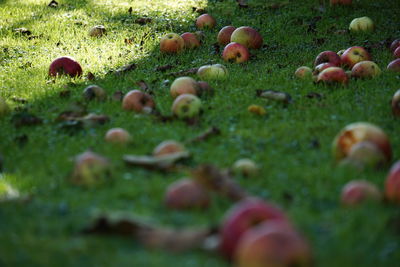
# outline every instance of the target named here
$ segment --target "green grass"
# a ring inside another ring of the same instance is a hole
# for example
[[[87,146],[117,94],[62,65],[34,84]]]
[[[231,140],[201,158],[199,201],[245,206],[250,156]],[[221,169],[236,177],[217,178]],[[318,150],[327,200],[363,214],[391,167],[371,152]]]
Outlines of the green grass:
[[[211,208],[205,211],[176,212],[166,209],[162,203],[166,185],[188,174],[153,172],[126,166],[122,161],[122,154],[148,154],[160,142],[167,139],[184,141],[196,136],[214,124],[221,129],[222,135],[188,146],[193,155],[189,166],[210,162],[222,168],[230,167],[235,160],[245,157],[253,158],[261,167],[260,176],[249,179],[237,176],[237,181],[250,192],[280,205],[312,244],[316,266],[395,266],[400,259],[399,225],[400,211],[396,206],[369,203],[353,209],[341,208],[338,198],[343,184],[352,179],[367,179],[382,188],[388,169],[360,173],[353,170],[335,168],[331,154],[331,143],[337,132],[347,124],[358,121],[366,121],[379,125],[390,137],[396,161],[400,155],[399,122],[392,117],[389,102],[399,85],[399,76],[385,71],[377,79],[353,81],[345,88],[328,88],[292,78],[297,66],[311,65],[316,55],[323,50],[339,51],[350,46],[360,45],[369,47],[376,63],[384,70],[391,57],[390,51],[379,42],[400,37],[399,1],[355,0],[354,7],[319,8],[318,0],[293,1],[279,9],[269,9],[266,4],[276,2],[249,0],[250,9],[239,9],[235,1],[180,0],[134,1],[60,1],[58,9],[47,7],[48,1],[35,0],[15,1],[0,0],[0,96],[6,99],[16,114],[23,107],[44,120],[43,125],[15,128],[11,121],[12,114],[0,119],[0,152],[4,158],[4,171],[0,176],[24,194],[33,196],[27,203],[0,203],[0,266],[229,266],[219,255],[197,251],[177,255],[159,251],[148,251],[132,240],[114,237],[83,236],[78,233],[88,224],[92,212],[120,210],[133,213],[163,225],[177,227],[219,224],[222,216],[232,203],[216,195]],[[80,101],[83,88],[94,83],[106,89],[109,95],[118,90],[127,91],[136,87],[135,82],[143,79],[154,89],[157,106],[162,113],[168,115],[172,101],[164,81],[174,79],[166,73],[153,71],[158,66],[169,64],[174,66],[171,72],[197,67],[210,63],[224,63],[230,71],[229,79],[210,83],[216,90],[215,97],[203,99],[204,111],[198,124],[190,126],[180,121],[162,123],[149,116],[133,114],[122,110],[118,101],[89,102],[88,111],[110,115],[111,121],[105,125],[71,134],[61,130],[55,118],[73,102]],[[254,52],[254,58],[243,65],[225,64],[213,48],[218,30],[229,23],[235,26],[248,25],[259,29],[267,47]],[[71,185],[68,179],[73,167],[71,158],[89,148],[109,158],[114,168],[112,183],[91,189],[84,189]],[[198,14],[193,12],[192,7],[204,8],[218,20],[218,28],[206,32],[206,42],[198,49],[173,56],[163,55],[158,51],[159,40],[165,33],[195,31],[194,22]],[[63,55],[72,56],[80,62],[86,73],[90,71],[96,76],[96,80],[60,78],[53,83],[47,76],[48,66],[53,59]],[[335,34],[337,30],[346,29],[353,17],[370,16],[376,24],[376,32],[368,34]],[[105,132],[111,127],[125,127],[132,135],[135,141],[127,147],[115,147],[103,141]],[[284,91],[292,95],[294,102],[286,108],[255,97],[255,89],[270,89]],[[88,28],[102,23],[109,32],[104,38],[94,39],[87,37]],[[249,104],[263,105],[269,114],[265,117],[257,117],[247,112]],[[119,76],[110,72],[128,63],[137,63],[137,69]],[[36,39],[16,34],[13,29],[27,27]],[[146,25],[134,24],[135,19],[144,15],[154,20]],[[320,101],[305,97],[310,92],[321,92],[325,97]],[[70,98],[61,98],[58,93],[67,89],[71,91]],[[317,20],[315,33],[307,31],[311,22]],[[13,97],[25,98],[29,103],[23,104],[13,101]],[[315,148],[310,144],[317,139],[321,147]],[[125,44],[124,39],[132,39],[132,45]]]

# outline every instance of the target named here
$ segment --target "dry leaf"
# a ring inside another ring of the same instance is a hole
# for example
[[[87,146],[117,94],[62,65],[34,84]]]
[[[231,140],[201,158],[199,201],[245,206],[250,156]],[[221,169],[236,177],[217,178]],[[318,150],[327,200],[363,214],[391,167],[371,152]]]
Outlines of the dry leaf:
[[[158,71],[162,71],[161,72],[174,68],[172,67],[175,67],[169,64],[167,65],[159,66],[154,70]]]
[[[212,127],[208,129],[203,133],[202,133],[198,136],[194,138],[187,141],[185,142],[187,143],[191,143],[203,141],[207,140],[210,137],[214,135],[219,135],[221,132],[219,128],[212,126],[214,127]]]
[[[131,64],[129,64],[122,67],[116,70],[115,73],[118,75],[120,75],[133,70],[136,69],[137,65],[133,63]]]
[[[181,151],[183,152],[178,152],[166,155],[156,157],[143,155],[125,155],[124,154],[123,159],[127,164],[131,165],[140,166],[145,168],[154,169],[159,169],[164,170],[173,167],[176,162],[182,159],[187,158],[190,156],[189,152],[185,151]]]
[[[277,91],[273,90],[257,90],[256,93],[258,97],[264,98],[269,100],[273,100],[275,101],[285,103],[283,104],[288,104],[292,102],[292,98],[291,97],[288,93],[284,92]]]

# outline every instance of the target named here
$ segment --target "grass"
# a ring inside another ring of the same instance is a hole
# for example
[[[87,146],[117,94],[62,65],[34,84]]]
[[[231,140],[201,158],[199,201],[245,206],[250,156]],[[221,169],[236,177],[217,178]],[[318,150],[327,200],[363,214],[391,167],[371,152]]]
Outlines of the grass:
[[[193,155],[190,166],[208,162],[223,168],[231,166],[236,159],[250,157],[262,167],[260,175],[251,179],[237,177],[237,181],[251,193],[279,204],[309,240],[312,245],[316,266],[394,266],[400,261],[399,210],[396,206],[370,203],[354,209],[341,208],[338,198],[343,184],[352,179],[367,179],[382,188],[388,169],[360,173],[350,169],[335,168],[331,154],[331,143],[337,132],[347,124],[358,121],[367,121],[380,126],[390,136],[395,160],[399,158],[398,121],[393,119],[388,102],[399,87],[399,76],[385,71],[377,79],[353,81],[345,88],[330,88],[292,78],[294,70],[301,65],[311,66],[316,55],[323,50],[339,51],[350,46],[361,45],[370,48],[375,62],[384,70],[391,57],[390,51],[379,42],[400,37],[398,9],[400,1],[359,0],[351,7],[330,7],[311,0],[293,1],[278,9],[269,8],[270,1],[248,0],[249,8],[241,10],[234,1],[179,0],[135,1],[61,1],[58,8],[47,7],[48,1],[35,0],[15,1],[1,0],[0,8],[0,96],[6,99],[14,111],[25,109],[43,119],[43,125],[15,128],[11,120],[12,115],[0,118],[0,151],[4,158],[4,171],[0,177],[26,195],[32,195],[32,200],[26,203],[0,203],[0,266],[223,266],[230,265],[217,255],[198,251],[177,255],[164,252],[147,250],[131,240],[113,237],[83,236],[78,233],[87,225],[92,212],[122,210],[148,218],[160,224],[174,227],[218,224],[232,203],[216,195],[210,210],[179,212],[166,209],[163,204],[163,195],[167,185],[187,174],[153,172],[126,166],[121,159],[123,154],[148,154],[160,142],[167,139],[184,141],[196,136],[214,124],[221,129],[222,135],[188,146]],[[109,95],[118,90],[125,92],[136,87],[135,82],[144,79],[154,90],[158,108],[164,114],[169,114],[172,101],[167,83],[174,78],[165,73],[153,71],[158,66],[169,64],[174,66],[171,72],[197,67],[211,63],[224,63],[230,71],[228,80],[211,82],[216,91],[215,97],[203,99],[204,112],[198,124],[190,126],[180,121],[163,123],[145,115],[138,115],[123,111],[117,101],[89,102],[88,111],[110,115],[111,121],[103,126],[70,133],[61,129],[55,118],[73,102],[81,101],[83,88],[94,83],[106,89]],[[229,24],[236,26],[247,25],[257,28],[264,38],[266,46],[254,54],[249,62],[241,65],[225,64],[213,46],[219,28]],[[71,158],[89,148],[108,157],[113,165],[113,183],[88,190],[70,185],[68,177],[73,167]],[[165,33],[195,31],[194,20],[198,16],[191,7],[204,8],[218,20],[218,28],[206,31],[206,42],[198,49],[174,56],[162,55],[158,50],[158,41]],[[80,62],[86,73],[90,71],[96,76],[96,80],[60,78],[52,82],[47,76],[48,66],[53,59],[62,55],[72,56]],[[374,19],[376,32],[368,34],[336,34],[337,30],[346,29],[353,18],[367,15]],[[111,127],[124,127],[133,135],[134,143],[126,147],[115,147],[103,141],[105,132]],[[255,97],[255,89],[272,89],[290,93],[295,101],[286,108]],[[87,32],[90,27],[102,23],[109,31],[105,37],[97,39],[89,38]],[[247,113],[249,104],[259,104],[266,108],[268,116],[260,117]],[[137,63],[137,69],[121,76],[111,72],[128,63]],[[27,27],[35,38],[14,33],[14,28]],[[154,20],[145,26],[134,23],[135,19],[145,16]],[[310,92],[322,93],[325,97],[320,101],[305,97]],[[59,93],[66,89],[71,91],[70,98],[60,98]],[[15,102],[14,98],[25,98],[27,103]],[[125,44],[124,39],[132,40],[131,44]],[[312,146],[316,139],[321,146]]]

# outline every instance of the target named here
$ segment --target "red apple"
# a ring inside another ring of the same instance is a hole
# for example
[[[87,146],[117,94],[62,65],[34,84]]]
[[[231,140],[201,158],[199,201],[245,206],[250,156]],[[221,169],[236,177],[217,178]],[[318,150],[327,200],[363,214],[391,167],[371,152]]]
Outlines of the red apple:
[[[210,29],[215,27],[216,25],[216,21],[211,15],[207,14],[203,14],[197,18],[196,23],[197,28],[202,29],[208,28]]]
[[[377,64],[371,61],[361,61],[354,65],[351,71],[352,72],[351,76],[355,78],[373,78],[381,74],[381,70]]]
[[[334,6],[335,5],[350,5],[352,4],[352,0],[330,0],[330,5]]]
[[[165,196],[165,203],[169,208],[181,210],[183,209],[200,208],[205,208],[209,206],[210,198],[207,190],[206,190],[198,183],[192,179],[184,178],[173,183],[168,187]]]
[[[160,41],[160,51],[164,53],[177,53],[183,50],[185,45],[184,39],[182,37],[175,33],[168,33],[168,34],[162,37]]]
[[[326,84],[336,84],[341,83],[339,84],[346,85],[348,82],[348,77],[343,69],[338,67],[329,67],[318,74],[317,83],[322,82]]]
[[[393,53],[393,54],[395,58],[400,58],[400,46],[398,47],[397,47]]]
[[[49,75],[52,76],[64,75],[68,75],[71,77],[81,76],[82,74],[82,69],[79,63],[72,58],[71,57],[63,56],[65,57],[60,57],[54,60],[51,64],[49,68]]]
[[[130,90],[124,97],[122,101],[122,108],[125,110],[131,110],[136,112],[151,113],[155,106],[155,103],[153,99],[149,94],[142,92],[138,90]]]
[[[87,151],[75,157],[75,164],[71,179],[72,179],[72,182],[78,185],[88,186],[92,186],[103,182],[109,178],[110,172],[110,166],[109,161],[105,158],[97,154],[90,151]]]
[[[370,61],[371,57],[369,53],[362,47],[358,46],[354,46],[345,50],[341,57],[342,63],[344,65],[350,68],[351,68],[357,63],[363,61]]]
[[[309,245],[303,237],[295,230],[291,226],[278,221],[274,221],[272,220],[261,224],[246,231],[240,239],[235,254],[235,266],[240,267],[272,267],[305,266],[312,266],[312,253]]]
[[[382,195],[377,186],[367,181],[363,180],[353,180],[346,184],[343,188],[341,194],[341,201],[343,205],[350,206],[354,206],[362,203],[369,200],[374,201],[379,201],[382,199]]]
[[[332,51],[323,51],[325,52],[321,52],[316,58],[314,62],[314,66],[317,66],[323,63],[330,63],[335,66],[339,67],[341,64],[341,60],[340,56],[336,53]]]
[[[333,153],[336,160],[340,160],[347,157],[350,151],[355,144],[366,141],[370,142],[378,147],[381,152],[385,155],[386,162],[390,162],[392,155],[391,145],[387,136],[380,128],[370,123],[362,122],[356,122],[348,125],[339,132],[335,138],[333,142]]]
[[[390,49],[392,53],[399,47],[400,47],[400,39],[397,39],[393,41],[390,46]]]
[[[302,79],[311,79],[312,73],[312,69],[306,66],[302,66],[298,68],[297,69],[295,72],[295,77]]]
[[[194,33],[186,32],[187,33],[183,33],[181,36],[184,41],[184,44],[185,48],[191,49],[196,48],[200,46],[200,41]]]
[[[224,46],[230,43],[232,32],[237,28],[233,26],[224,26],[219,32],[217,36],[217,40],[219,44]]]
[[[249,49],[257,49],[261,48],[263,43],[263,39],[261,35],[254,29],[248,26],[243,26],[236,29],[232,32],[230,42],[234,42],[239,43],[245,46]]]
[[[190,94],[183,94],[179,96],[178,96],[173,103],[172,107],[172,111],[175,116],[181,119],[190,119],[196,117],[200,114],[201,108],[201,101],[197,96]]]
[[[393,96],[392,99],[391,103],[392,111],[393,115],[397,117],[400,117],[400,90],[397,90]]]
[[[385,182],[385,195],[386,199],[397,204],[400,204],[400,161],[397,161],[391,168]]]
[[[132,138],[130,134],[125,129],[119,128],[112,128],[107,131],[105,136],[105,140],[110,143],[121,144],[126,144],[130,142],[131,142]]]
[[[287,221],[287,218],[283,211],[275,206],[260,199],[254,198],[248,198],[237,203],[225,214],[221,228],[220,237],[221,235],[220,250],[223,255],[228,258],[232,258],[239,240],[244,232],[253,227],[265,221],[278,219],[277,220]]]
[[[170,93],[173,98],[175,98],[180,95],[183,94],[190,94],[197,95],[197,93],[200,89],[198,84],[197,81],[190,77],[180,77],[176,79],[175,79],[171,85],[170,89]]]
[[[248,49],[243,45],[238,43],[232,42],[231,41],[224,49],[222,54],[222,58],[226,61],[237,63],[240,63],[248,61],[250,55]]]
[[[153,152],[153,156],[156,157],[164,156],[170,154],[176,153],[178,152],[182,152],[186,150],[183,144],[173,140],[167,140],[162,142],[154,148]]]
[[[388,64],[387,69],[394,72],[400,72],[400,58],[398,59],[397,59],[393,61]]]
[[[327,62],[328,63],[322,63],[318,65],[314,68],[313,75],[317,75],[323,71],[324,70],[330,67],[335,67],[335,65],[331,63]]]

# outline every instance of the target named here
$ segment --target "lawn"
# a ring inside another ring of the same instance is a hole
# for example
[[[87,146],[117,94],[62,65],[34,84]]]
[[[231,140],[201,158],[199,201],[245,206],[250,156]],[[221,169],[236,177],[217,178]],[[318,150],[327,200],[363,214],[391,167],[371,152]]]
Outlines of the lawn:
[[[392,57],[386,44],[400,36],[400,0],[354,0],[353,7],[330,7],[327,0],[286,1],[248,0],[249,8],[240,8],[235,0],[139,0],[59,1],[57,8],[48,7],[48,0],[0,0],[0,95],[13,108],[11,113],[0,118],[0,153],[3,158],[1,178],[20,192],[22,200],[0,202],[0,266],[231,266],[217,253],[195,250],[179,254],[147,249],[131,238],[80,234],[97,212],[122,211],[145,218],[159,225],[177,228],[217,225],[233,201],[213,193],[211,206],[205,210],[174,211],[166,208],[163,200],[166,187],[174,181],[190,174],[186,170],[168,172],[154,171],[126,165],[121,158],[126,154],[148,155],[158,143],[170,139],[183,142],[194,138],[213,126],[219,127],[221,134],[200,142],[190,143],[186,146],[193,156],[184,163],[191,168],[208,162],[220,168],[229,168],[239,158],[252,158],[260,167],[259,175],[249,178],[235,175],[234,180],[252,194],[278,204],[310,242],[316,266],[395,266],[400,260],[400,212],[398,206],[385,203],[367,203],[354,208],[344,208],[338,199],[344,183],[354,179],[366,179],[382,189],[389,167],[361,172],[350,168],[339,168],[334,163],[331,146],[334,136],[347,124],[359,121],[371,122],[382,128],[390,138],[393,150],[393,163],[400,155],[399,121],[392,116],[389,102],[399,87],[399,75],[385,70]],[[223,63],[227,68],[230,76],[225,80],[208,82],[215,90],[214,96],[202,98],[203,112],[195,125],[180,120],[162,121],[150,115],[132,113],[122,110],[120,102],[111,99],[115,91],[127,92],[138,87],[137,82],[143,80],[152,89],[158,110],[168,117],[173,100],[169,93],[169,86],[175,77],[170,74],[211,63]],[[381,76],[368,80],[351,80],[348,86],[329,87],[315,84],[310,80],[295,79],[293,75],[298,66],[311,66],[316,56],[324,50],[338,51],[356,45],[367,47],[382,70]],[[225,63],[221,57],[222,47],[215,46],[217,33],[224,25],[251,26],[259,30],[265,43],[262,49],[253,52],[250,60],[242,64]],[[88,188],[72,185],[69,178],[73,168],[73,157],[89,149],[106,157],[112,162],[112,182]],[[93,101],[86,103],[88,112],[108,115],[111,121],[95,127],[79,129],[56,120],[59,114],[77,102],[83,102],[82,90],[92,83],[103,87],[111,98],[105,102]],[[200,8],[217,18],[217,28],[204,31],[205,39],[201,47],[175,55],[166,55],[159,52],[159,39],[168,32],[182,33],[196,31],[194,24]],[[62,77],[55,79],[48,77],[48,68],[53,59],[64,55],[73,57],[82,65],[84,76],[77,78]],[[104,142],[105,131],[114,127],[123,127],[133,136],[133,142],[126,146],[117,146]],[[345,31],[353,18],[369,16],[377,26],[374,32],[354,34]],[[283,91],[291,95],[293,101],[287,106],[255,96],[258,89]],[[43,123],[36,125],[17,125],[18,116],[28,113],[37,116]],[[99,24],[106,26],[107,34],[100,38],[89,38],[88,29]],[[250,104],[262,105],[268,113],[264,116],[258,116],[247,111]],[[122,73],[115,72],[125,65],[135,63],[136,69]],[[28,28],[31,34],[15,32],[20,27]],[[322,99],[307,97],[311,93],[321,93]],[[168,71],[158,71],[157,67],[171,65]],[[152,18],[147,23],[140,23],[137,18]],[[89,71],[96,77],[93,81],[86,78]]]

